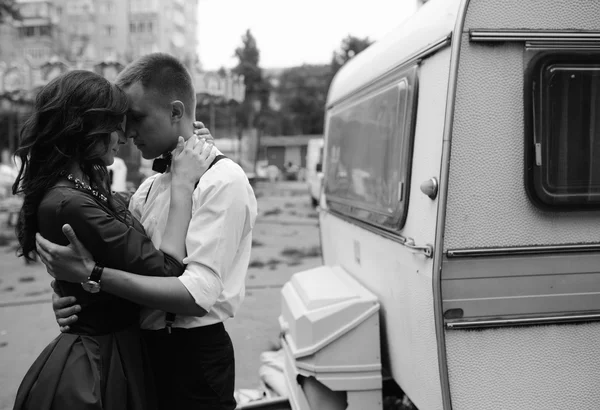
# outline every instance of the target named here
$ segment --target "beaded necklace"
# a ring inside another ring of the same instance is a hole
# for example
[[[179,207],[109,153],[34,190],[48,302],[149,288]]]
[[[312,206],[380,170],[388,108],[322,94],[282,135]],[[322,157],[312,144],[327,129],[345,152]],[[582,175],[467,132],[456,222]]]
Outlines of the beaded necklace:
[[[92,195],[101,200],[105,202],[108,202],[108,200],[105,195],[104,195],[96,189],[93,188],[89,185],[77,178],[72,174],[65,175],[68,180],[74,183],[76,188],[85,190],[89,191]]]

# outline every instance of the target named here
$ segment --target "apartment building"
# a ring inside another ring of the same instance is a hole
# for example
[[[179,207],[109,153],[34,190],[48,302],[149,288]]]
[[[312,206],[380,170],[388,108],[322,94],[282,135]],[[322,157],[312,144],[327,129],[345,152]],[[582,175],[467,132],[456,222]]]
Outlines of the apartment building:
[[[9,20],[0,27],[0,61],[10,62],[25,58],[34,65],[41,64],[60,52],[61,44],[60,11],[52,0],[19,0],[19,10],[23,20],[17,21]]]
[[[197,41],[196,37],[197,17],[197,0],[129,0],[129,47],[134,59],[140,56],[151,52],[162,51],[176,56],[191,69],[196,62],[196,55]]]
[[[0,26],[0,61],[10,63],[24,58],[33,65],[40,65],[55,56],[71,63],[88,65],[104,61],[116,61],[126,63],[144,54],[159,51],[170,53],[185,62],[191,70],[197,61],[196,52],[197,0],[17,0],[20,12],[23,17],[21,21],[8,21]]]

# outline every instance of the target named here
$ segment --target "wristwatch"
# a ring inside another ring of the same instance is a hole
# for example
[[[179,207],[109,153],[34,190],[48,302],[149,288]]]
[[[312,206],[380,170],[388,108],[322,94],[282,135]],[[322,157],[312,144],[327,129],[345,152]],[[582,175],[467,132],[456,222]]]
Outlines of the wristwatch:
[[[90,275],[86,281],[81,283],[84,290],[91,293],[97,293],[101,290],[100,283],[100,279],[103,272],[104,267],[96,263]]]

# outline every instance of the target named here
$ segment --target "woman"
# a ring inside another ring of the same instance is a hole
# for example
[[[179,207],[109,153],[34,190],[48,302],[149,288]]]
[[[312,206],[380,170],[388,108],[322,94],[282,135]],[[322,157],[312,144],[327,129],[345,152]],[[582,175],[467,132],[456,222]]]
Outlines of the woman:
[[[126,142],[123,125],[128,106],[126,94],[99,75],[85,71],[71,71],[50,82],[37,96],[33,113],[21,132],[21,144],[16,153],[23,163],[12,191],[23,195],[24,200],[17,226],[21,255],[28,259],[34,256],[36,231],[56,243],[69,244],[61,229],[64,224],[71,224],[86,247],[91,251],[97,264],[94,270],[109,267],[144,275],[161,276],[179,276],[184,272],[185,235],[191,214],[192,193],[196,182],[209,166],[215,155],[210,144],[191,138],[184,144],[182,137],[173,154],[171,200],[167,225],[160,250],[155,249],[140,223],[129,214],[123,199],[109,191],[107,166],[113,163],[119,145]],[[71,326],[70,333],[60,335],[46,347],[26,374],[17,393],[15,409],[155,409],[150,372],[145,370],[145,357],[139,329],[139,305],[103,292],[91,293],[94,289],[67,282],[56,282],[62,294],[75,296],[83,308],[76,325]]]

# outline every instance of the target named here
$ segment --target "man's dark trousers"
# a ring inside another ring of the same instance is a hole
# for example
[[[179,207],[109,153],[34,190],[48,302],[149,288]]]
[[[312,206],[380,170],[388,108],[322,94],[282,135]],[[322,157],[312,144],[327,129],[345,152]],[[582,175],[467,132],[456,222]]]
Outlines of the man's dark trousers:
[[[144,330],[143,334],[149,355],[150,367],[153,373],[160,410],[234,410],[236,406],[234,396],[235,374],[235,365],[233,345],[229,336],[222,323],[188,329],[172,328],[171,333],[166,330]]]

